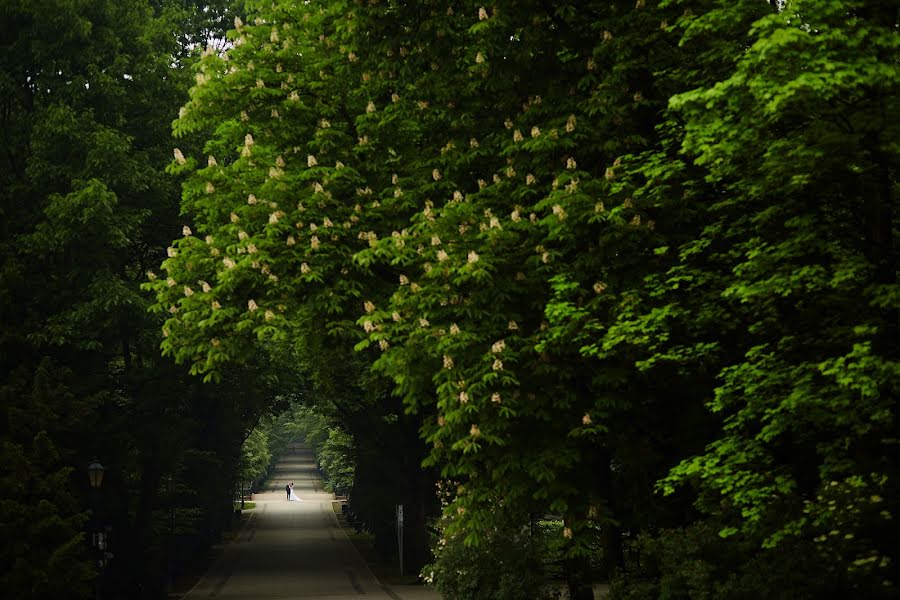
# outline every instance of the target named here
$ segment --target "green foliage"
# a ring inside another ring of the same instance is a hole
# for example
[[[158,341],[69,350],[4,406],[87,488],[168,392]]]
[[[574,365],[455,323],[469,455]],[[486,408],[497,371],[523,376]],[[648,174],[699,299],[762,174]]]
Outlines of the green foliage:
[[[788,2],[782,11],[757,20],[749,32],[750,40],[729,76],[718,83],[672,97],[669,105],[685,124],[682,152],[704,168],[704,183],[722,194],[709,208],[709,223],[696,242],[681,247],[682,272],[705,282],[706,305],[716,307],[730,322],[741,323],[746,333],[724,346],[731,359],[722,365],[710,408],[724,419],[722,433],[698,456],[682,461],[662,486],[670,492],[674,483],[695,480],[701,484],[703,507],[717,514],[724,504],[739,517],[720,531],[723,536],[744,532],[767,548],[783,547],[787,553],[814,553],[826,568],[820,575],[842,579],[840,585],[876,591],[894,580],[877,566],[893,563],[872,527],[894,511],[880,506],[883,496],[893,494],[896,465],[878,447],[893,444],[898,374],[895,307],[888,310],[877,295],[896,286],[896,253],[884,245],[896,229],[896,126],[898,73],[885,62],[898,42],[891,17],[878,3],[836,2]]]
[[[301,406],[295,408],[289,422],[285,423],[285,428],[292,436],[302,438],[305,444],[311,448],[315,456],[318,466],[322,469],[325,489],[338,495],[347,495],[353,486],[354,479],[356,451],[352,437],[324,415],[310,408]]]
[[[736,574],[789,556],[805,566],[783,584],[801,595],[817,589],[813,574],[855,593],[892,590],[890,536],[877,525],[896,513],[897,273],[897,15],[887,2],[799,0],[783,3],[679,0],[593,3],[397,4],[254,2],[230,34],[234,48],[201,58],[189,101],[174,126],[176,136],[205,135],[204,154],[176,152],[170,171],[185,178],[182,207],[190,222],[146,287],[157,295],[154,310],[165,318],[163,351],[211,381],[254,352],[251,340],[293,340],[319,385],[335,380],[330,398],[359,449],[364,411],[384,401],[385,379],[417,424],[431,451],[425,463],[460,486],[447,507],[446,539],[473,547],[492,547],[495,533],[536,513],[564,514],[560,556],[571,565],[593,554],[599,536],[607,574],[624,565],[622,533],[664,529],[662,549],[700,518],[693,545],[723,551]],[[727,576],[712,559],[649,588],[688,596]],[[656,578],[677,572],[679,558],[665,549]],[[569,586],[575,593],[586,575],[572,572]],[[746,588],[772,590],[755,579]]]
[[[87,403],[74,402],[70,387],[72,374],[45,359],[35,374],[32,389],[20,396],[14,381],[5,382],[0,391],[10,428],[4,434],[0,454],[6,466],[0,478],[0,510],[4,516],[0,531],[6,541],[1,557],[5,565],[0,582],[6,590],[14,590],[21,598],[40,598],[56,595],[87,595],[95,572],[84,551],[87,514],[75,495],[61,491],[70,489],[72,470],[68,453],[53,438],[59,436],[61,421],[78,421]]]
[[[422,576],[426,583],[432,585],[446,600],[486,600],[490,599],[527,600],[559,598],[559,592],[547,576],[547,566],[541,563],[551,554],[548,549],[552,543],[541,526],[531,532],[527,525],[493,531],[477,546],[465,543],[464,536],[448,534],[442,526],[440,536],[435,542],[434,562],[423,568]]]
[[[0,329],[0,459],[16,468],[5,474],[0,496],[12,543],[5,546],[4,594],[14,597],[89,596],[95,556],[85,536],[91,499],[84,468],[96,456],[108,469],[90,527],[111,526],[114,558],[103,595],[127,595],[141,587],[151,594],[163,588],[166,568],[165,543],[177,565],[167,510],[175,512],[182,551],[203,550],[231,514],[227,496],[240,442],[258,414],[260,400],[222,391],[221,410],[208,410],[209,388],[201,389],[180,368],[159,359],[160,323],[147,312],[148,298],[138,289],[147,267],[162,260],[168,240],[179,231],[177,198],[180,184],[163,172],[171,154],[170,125],[184,97],[190,75],[167,21],[155,9],[174,2],[51,0],[47,2],[4,2],[0,57],[0,124],[5,132],[4,160],[0,170]],[[186,466],[189,446],[215,451],[224,458],[213,482],[204,482]],[[208,3],[182,3],[187,13]],[[165,494],[166,516],[155,511]],[[204,490],[214,497],[198,499]]]
[[[243,481],[252,481],[263,477],[272,461],[273,455],[269,447],[269,437],[264,429],[256,427],[244,441],[242,448],[239,477]]]

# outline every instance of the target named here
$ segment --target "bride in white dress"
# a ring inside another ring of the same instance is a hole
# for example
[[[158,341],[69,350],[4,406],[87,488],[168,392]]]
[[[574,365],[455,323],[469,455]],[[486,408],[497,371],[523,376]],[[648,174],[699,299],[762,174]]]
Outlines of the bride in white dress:
[[[293,489],[293,484],[290,485],[289,501],[297,501],[301,502],[304,501],[297,496],[296,496]]]

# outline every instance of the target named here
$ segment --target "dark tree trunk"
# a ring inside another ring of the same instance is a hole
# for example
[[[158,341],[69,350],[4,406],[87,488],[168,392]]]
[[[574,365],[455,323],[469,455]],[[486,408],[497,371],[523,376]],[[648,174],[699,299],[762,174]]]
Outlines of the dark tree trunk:
[[[429,505],[434,497],[434,482],[429,471],[424,471],[421,466],[425,453],[425,448],[419,434],[422,419],[417,415],[406,415],[404,419],[404,464],[406,475],[406,484],[404,524],[404,574],[419,574],[423,568],[431,559],[429,538],[427,524]]]

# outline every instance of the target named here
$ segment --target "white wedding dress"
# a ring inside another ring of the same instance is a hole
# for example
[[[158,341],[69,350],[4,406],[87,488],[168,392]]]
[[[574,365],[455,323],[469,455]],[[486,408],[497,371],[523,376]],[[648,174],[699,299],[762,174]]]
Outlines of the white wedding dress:
[[[289,497],[289,501],[297,501],[301,502],[304,501],[294,494],[294,491],[291,487]]]

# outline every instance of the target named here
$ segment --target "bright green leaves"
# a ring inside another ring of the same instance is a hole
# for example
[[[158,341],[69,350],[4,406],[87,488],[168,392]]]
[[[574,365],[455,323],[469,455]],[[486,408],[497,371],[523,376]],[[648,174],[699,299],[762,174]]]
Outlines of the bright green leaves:
[[[722,435],[700,456],[683,461],[662,484],[668,493],[678,481],[700,481],[701,505],[712,514],[730,515],[721,533],[759,540],[766,548],[802,546],[814,537],[836,572],[861,575],[853,565],[878,563],[875,537],[860,534],[875,513],[857,513],[847,504],[828,510],[818,500],[833,481],[891,471],[877,448],[895,425],[890,406],[896,387],[894,319],[878,299],[877,279],[894,282],[896,254],[889,259],[879,250],[887,230],[885,207],[897,202],[885,189],[893,186],[895,159],[883,154],[892,136],[898,83],[886,51],[898,43],[892,20],[874,6],[839,2],[787,2],[782,11],[757,20],[732,72],[721,80],[673,97],[668,106],[684,119],[683,153],[699,165],[711,199],[709,225],[679,248],[679,264],[668,272],[671,288],[687,286],[699,297],[680,301],[673,324],[695,313],[694,339],[728,361],[721,365],[711,409],[723,417]],[[687,20],[686,48],[711,31],[705,27],[730,11],[738,23],[744,9],[737,5]],[[740,324],[733,339],[706,329],[718,325]],[[696,180],[682,184],[702,191]]]

